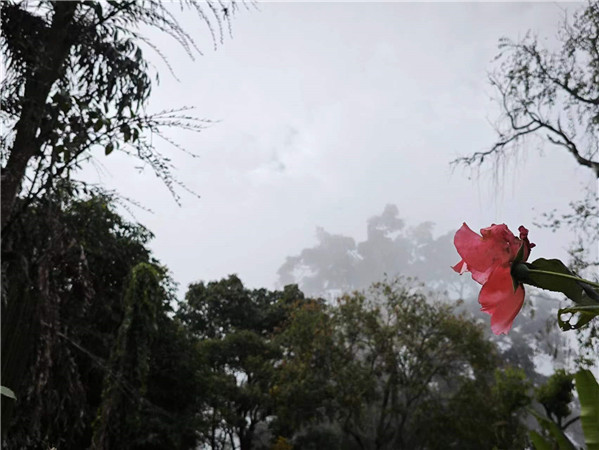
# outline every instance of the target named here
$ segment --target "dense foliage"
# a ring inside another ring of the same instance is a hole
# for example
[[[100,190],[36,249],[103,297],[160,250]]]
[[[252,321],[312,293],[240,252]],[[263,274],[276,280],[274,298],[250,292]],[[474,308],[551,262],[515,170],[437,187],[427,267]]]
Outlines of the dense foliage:
[[[485,338],[482,329],[463,316],[456,315],[454,307],[427,298],[404,282],[396,281],[374,284],[368,291],[341,297],[335,306],[327,307],[317,303],[305,304],[282,335],[285,353],[275,393],[284,414],[278,417],[278,425],[289,430],[301,426],[301,433],[294,439],[302,443],[298,448],[309,448],[307,441],[318,436],[324,422],[336,434],[337,448],[390,449],[447,448],[447,444],[460,448],[479,448],[483,447],[518,448],[525,444],[525,429],[519,419],[529,401],[522,371],[501,370],[495,346]],[[472,422],[458,427],[456,421],[468,416]],[[446,426],[455,422],[455,427]]]
[[[333,441],[363,448],[416,448],[435,448],[430,434],[422,431],[448,421],[465,392],[482,398],[498,389],[496,407],[477,416],[479,433],[473,437],[452,429],[451,439],[465,447],[485,439],[499,422],[517,421],[510,425],[514,430],[522,426],[517,418],[527,400],[524,382],[503,389],[493,373],[500,363],[493,345],[485,339],[482,330],[444,304],[432,302],[398,281],[374,286],[371,291],[344,296],[336,306],[305,297],[294,285],[279,291],[246,289],[236,276],[216,282],[192,284],[175,315],[170,312],[174,301],[165,271],[153,261],[146,246],[149,233],[140,226],[130,224],[115,213],[109,197],[97,195],[86,199],[40,204],[27,210],[32,216],[21,216],[27,238],[45,235],[50,210],[56,226],[65,231],[62,242],[56,241],[46,285],[31,285],[28,297],[15,299],[9,291],[6,298],[35,315],[40,326],[19,340],[9,317],[3,328],[7,370],[2,380],[13,385],[18,401],[5,400],[2,405],[15,407],[11,423],[7,423],[6,448],[173,448],[195,448],[199,443],[209,448],[269,448],[278,437],[303,449],[324,438],[319,427],[329,427]],[[28,283],[25,270],[45,270],[34,240],[28,248],[30,263],[23,268],[15,261],[6,261],[13,280]],[[35,359],[23,362],[23,378],[7,378],[26,344],[38,349]],[[506,407],[501,396],[523,399]],[[439,417],[424,413],[433,406]]]
[[[4,2],[0,11],[4,72],[1,85],[2,115],[1,157],[2,295],[2,382],[16,393],[18,403],[2,398],[2,430],[8,444],[17,448],[67,444],[84,449],[91,432],[91,424],[101,402],[106,373],[112,373],[120,363],[110,356],[116,351],[117,331],[131,306],[125,307],[125,284],[139,263],[154,264],[145,245],[151,234],[141,226],[130,224],[117,215],[105,194],[87,196],[88,189],[72,177],[81,164],[99,153],[107,155],[118,148],[150,165],[171,190],[174,182],[167,157],[158,153],[145,133],[160,135],[165,125],[197,130],[202,126],[194,118],[170,111],[151,115],[146,111],[153,75],[143,50],[161,51],[139,31],[148,26],[172,36],[191,56],[200,49],[163,3],[151,0],[139,2],[60,2],[54,1]],[[234,6],[190,1],[183,4],[209,26],[215,44],[221,37]],[[145,356],[135,363],[144,365],[146,357],[154,353],[147,347]],[[158,322],[165,312],[155,305]],[[162,269],[159,282],[168,284]],[[163,296],[159,300],[167,305],[170,300]]]
[[[6,278],[2,309],[3,383],[15,390],[18,400],[15,410],[15,430],[11,432],[7,421],[11,402],[3,401],[3,431],[16,443],[53,441],[56,445],[64,441],[79,442],[87,434],[98,405],[107,361],[116,338],[115,333],[124,315],[122,294],[130,271],[139,263],[153,263],[145,244],[151,235],[143,227],[128,223],[115,213],[108,197],[96,196],[85,200],[61,199],[44,199],[33,204],[19,219],[19,232],[11,235],[11,243],[16,250],[2,254]]]

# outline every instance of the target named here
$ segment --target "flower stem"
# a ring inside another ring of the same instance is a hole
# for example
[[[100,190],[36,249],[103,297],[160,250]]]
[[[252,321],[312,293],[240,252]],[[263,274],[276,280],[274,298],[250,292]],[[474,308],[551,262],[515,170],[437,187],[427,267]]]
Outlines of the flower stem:
[[[569,279],[589,285],[599,289],[599,283],[592,282],[572,275],[561,273],[542,270],[534,269],[528,269],[529,273],[534,273],[547,275],[560,277]]]

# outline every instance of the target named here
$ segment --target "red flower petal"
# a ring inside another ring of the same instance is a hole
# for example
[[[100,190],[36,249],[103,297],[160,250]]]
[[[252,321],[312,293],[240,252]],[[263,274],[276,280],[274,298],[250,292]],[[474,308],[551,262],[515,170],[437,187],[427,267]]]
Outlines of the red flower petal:
[[[499,265],[508,262],[510,257],[509,246],[506,241],[501,239],[502,233],[498,231],[496,225],[482,230],[484,237],[479,235],[473,231],[464,223],[460,229],[456,232],[454,239],[454,243],[458,252],[472,273],[472,277],[481,284],[484,284],[493,270]],[[503,226],[507,231],[507,226]]]
[[[452,269],[461,275],[462,274],[467,271],[468,271],[468,269],[467,265],[464,260],[461,260],[460,262],[453,266],[452,265]]]
[[[531,249],[536,246],[534,243],[530,243],[528,239],[528,231],[524,226],[520,226],[519,229],[519,233],[521,241],[523,242],[524,248],[523,260],[526,261],[528,258]]]
[[[481,305],[481,310],[491,315],[491,325],[492,331],[496,334],[506,333],[511,329],[513,321],[521,309],[524,301],[524,289],[520,284],[514,293],[509,264],[508,265],[498,267],[493,271],[488,280],[483,286],[479,295],[479,302]]]
[[[509,229],[504,223],[499,225],[492,225],[486,228],[480,230],[484,240],[489,240],[494,242],[495,246],[494,250],[498,253],[497,257],[501,260],[501,264],[514,260],[521,246],[521,242]]]

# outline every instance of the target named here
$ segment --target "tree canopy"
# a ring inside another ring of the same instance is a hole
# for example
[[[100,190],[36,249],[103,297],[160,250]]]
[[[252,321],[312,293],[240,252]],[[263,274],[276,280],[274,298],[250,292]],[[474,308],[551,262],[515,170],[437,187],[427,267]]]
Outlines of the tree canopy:
[[[322,439],[323,423],[337,436],[337,448],[373,449],[432,448],[478,448],[496,445],[500,448],[517,448],[526,441],[525,428],[519,420],[529,402],[523,372],[499,369],[496,348],[484,336],[482,329],[463,316],[456,315],[454,307],[427,298],[404,282],[398,280],[375,284],[367,291],[344,296],[328,310],[321,305],[308,303],[295,313],[294,319],[282,335],[285,351],[275,395],[283,409],[279,424],[282,428],[302,425],[296,440],[307,445],[307,436]],[[464,420],[468,416],[472,422],[462,426],[448,427],[448,422]]]

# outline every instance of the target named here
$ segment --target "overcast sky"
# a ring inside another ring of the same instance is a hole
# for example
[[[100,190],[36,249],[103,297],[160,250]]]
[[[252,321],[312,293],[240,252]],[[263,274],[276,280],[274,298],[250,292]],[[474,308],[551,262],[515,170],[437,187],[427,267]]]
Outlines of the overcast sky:
[[[459,227],[465,220],[475,231],[492,223],[506,223],[514,232],[521,223],[529,228],[537,257],[564,257],[569,240],[566,234],[553,235],[532,225],[542,212],[555,208],[564,210],[570,201],[580,198],[584,184],[595,184],[591,171],[578,167],[570,156],[547,146],[542,157],[532,142],[506,169],[504,177],[495,178],[492,166],[486,166],[478,177],[467,170],[450,168],[452,158],[488,148],[496,139],[492,124],[499,115],[487,77],[501,35],[517,39],[533,28],[542,36],[552,36],[565,6],[554,3],[260,3],[257,9],[240,9],[232,21],[232,34],[214,52],[206,27],[195,17],[188,15],[182,21],[205,53],[192,62],[170,38],[152,32],[151,37],[168,57],[180,81],[175,80],[155,55],[147,53],[162,74],[150,102],[150,111],[193,105],[199,117],[219,121],[200,134],[174,133],[178,142],[201,157],[194,159],[156,139],[157,149],[173,157],[177,178],[202,196],[198,199],[184,193],[180,208],[149,169],[139,175],[133,168],[137,164],[115,154],[101,160],[105,169],[86,171],[86,177],[116,189],[153,210],[153,214],[134,209],[136,218],[157,235],[151,246],[157,258],[167,265],[183,289],[191,281],[219,279],[236,272],[249,287],[275,287],[276,271],[286,258],[316,243],[315,228],[320,225],[328,231],[364,240],[367,218],[381,213],[387,203],[395,203],[409,225],[433,220],[438,235]]]

